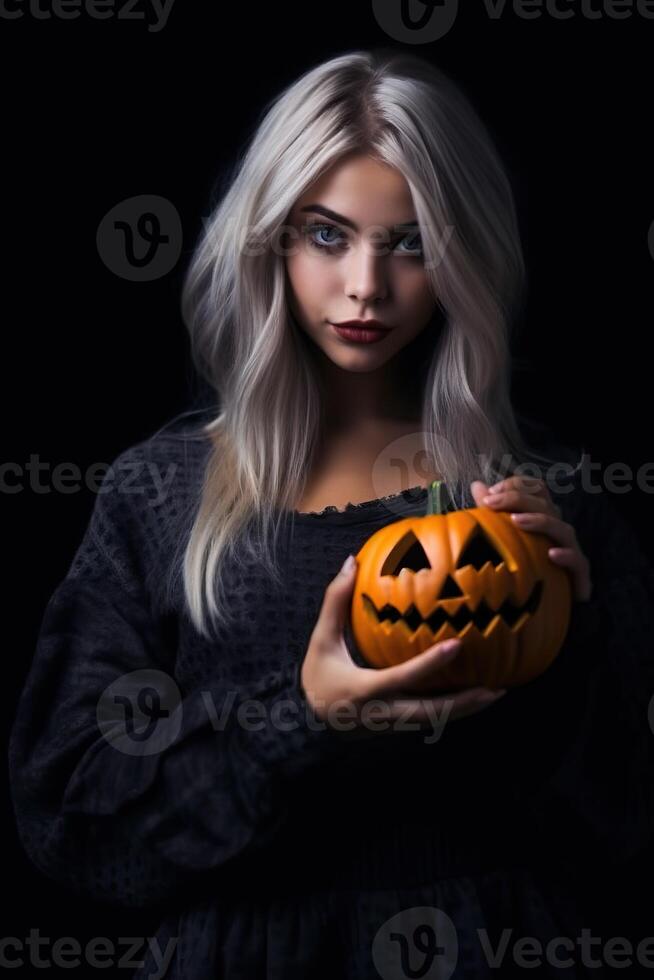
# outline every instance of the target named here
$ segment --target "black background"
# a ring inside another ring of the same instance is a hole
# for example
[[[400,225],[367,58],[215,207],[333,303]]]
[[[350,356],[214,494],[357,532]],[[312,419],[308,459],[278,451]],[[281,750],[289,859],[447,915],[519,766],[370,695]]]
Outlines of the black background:
[[[33,453],[51,469],[59,463],[105,463],[191,405],[197,393],[179,301],[183,272],[210,206],[210,191],[256,126],[263,105],[300,73],[328,57],[358,48],[398,46],[378,26],[369,3],[229,5],[176,0],[165,28],[154,33],[143,20],[37,18],[25,4],[20,19],[0,19],[4,165],[4,458],[24,466]],[[651,494],[636,488],[635,471],[652,459],[650,341],[654,260],[647,243],[654,212],[651,110],[654,22],[636,14],[623,20],[583,17],[580,4],[560,0],[559,8],[577,12],[571,19],[523,19],[507,4],[502,17],[489,17],[482,3],[466,3],[449,34],[434,43],[410,47],[458,80],[490,128],[514,182],[529,277],[529,299],[516,356],[515,405],[551,426],[559,437],[591,454],[604,468],[619,461],[632,469],[631,489],[611,498],[636,528],[649,555],[654,558]],[[4,732],[6,738],[48,597],[64,575],[90,516],[95,496],[86,487],[72,493],[37,492],[26,484],[18,493],[3,493],[7,630]],[[73,898],[34,870],[17,842],[5,779],[5,874],[24,888],[5,913],[1,935],[23,937],[36,927],[44,937],[151,936],[159,916],[114,910]],[[125,197],[160,194],[177,208],[183,227],[183,249],[174,270],[151,282],[132,282],[109,271],[95,244],[102,217]],[[644,913],[640,936],[654,934],[651,914]],[[69,976],[94,973],[87,965],[65,973]]]

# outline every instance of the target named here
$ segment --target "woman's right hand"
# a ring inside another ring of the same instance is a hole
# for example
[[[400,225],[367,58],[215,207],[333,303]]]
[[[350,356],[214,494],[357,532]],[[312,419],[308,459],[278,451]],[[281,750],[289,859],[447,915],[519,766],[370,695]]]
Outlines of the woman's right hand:
[[[349,572],[340,571],[327,586],[318,618],[314,627],[301,669],[300,680],[304,695],[318,718],[326,719],[331,706],[337,702],[353,705],[357,721],[361,724],[360,711],[369,700],[385,701],[388,709],[383,719],[391,721],[400,718],[412,725],[432,722],[433,716],[447,705],[452,705],[447,719],[455,720],[478,712],[496,702],[506,691],[490,691],[482,686],[436,696],[419,696],[419,692],[435,688],[434,676],[439,667],[451,661],[461,651],[461,640],[449,640],[440,642],[401,664],[381,669],[359,667],[352,659],[344,639],[344,630],[355,579],[356,562]]]

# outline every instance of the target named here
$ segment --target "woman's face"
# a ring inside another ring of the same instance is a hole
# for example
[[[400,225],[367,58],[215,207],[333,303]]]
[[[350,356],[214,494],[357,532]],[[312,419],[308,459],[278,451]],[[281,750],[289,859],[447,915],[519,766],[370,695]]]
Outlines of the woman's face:
[[[332,362],[349,371],[372,371],[386,363],[421,332],[435,312],[436,304],[425,269],[415,211],[408,184],[400,172],[359,153],[341,160],[299,198],[289,215],[290,235],[285,237],[287,274],[290,287],[289,304],[298,323]],[[346,320],[374,318],[391,329],[376,343],[365,344],[343,339],[332,325]]]

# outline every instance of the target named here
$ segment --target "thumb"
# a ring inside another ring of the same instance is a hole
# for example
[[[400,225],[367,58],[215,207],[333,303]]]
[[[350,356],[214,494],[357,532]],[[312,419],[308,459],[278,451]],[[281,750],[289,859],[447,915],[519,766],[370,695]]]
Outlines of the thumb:
[[[477,507],[485,506],[482,502],[484,496],[488,495],[489,490],[488,486],[482,480],[474,480],[470,485],[473,498]]]
[[[357,563],[356,558],[350,554],[339,571],[326,588],[320,613],[320,631],[324,639],[337,642],[341,639],[356,577]]]

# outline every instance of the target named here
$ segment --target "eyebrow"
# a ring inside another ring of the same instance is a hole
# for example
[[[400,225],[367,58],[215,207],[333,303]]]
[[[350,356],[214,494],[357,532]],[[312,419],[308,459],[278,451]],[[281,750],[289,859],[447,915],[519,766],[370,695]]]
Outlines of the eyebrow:
[[[356,224],[349,219],[317,203],[304,206],[300,208],[300,212],[310,212],[322,215],[351,228],[355,231],[359,230]],[[414,220],[393,226],[392,230],[399,228],[403,229],[406,228],[418,227],[418,221]]]

